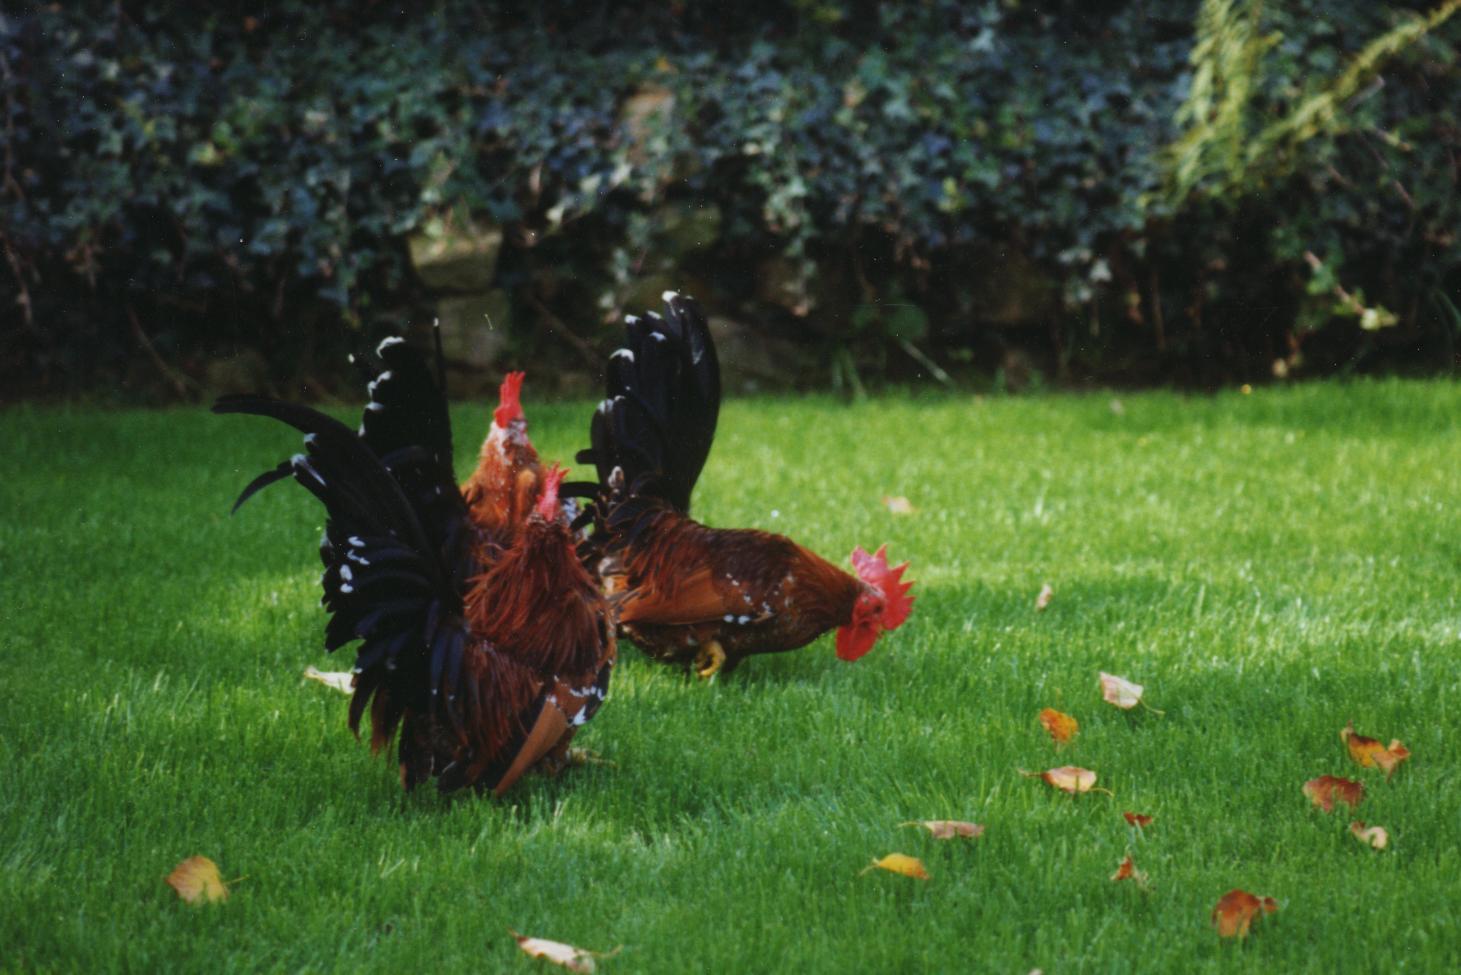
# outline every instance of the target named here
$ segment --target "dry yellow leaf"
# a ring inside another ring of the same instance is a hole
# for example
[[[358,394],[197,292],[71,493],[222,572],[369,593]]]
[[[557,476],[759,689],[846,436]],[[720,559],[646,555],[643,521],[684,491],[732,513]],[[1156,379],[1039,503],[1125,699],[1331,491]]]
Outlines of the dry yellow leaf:
[[[902,826],[916,826],[926,829],[935,839],[946,840],[957,838],[978,838],[986,828],[982,825],[969,822],[947,820],[906,821]]]
[[[354,693],[354,674],[350,672],[323,672],[311,665],[307,667],[303,674],[306,679],[316,681],[328,687],[346,694]]]
[[[1094,791],[1110,793],[1107,789],[1095,789],[1097,774],[1092,770],[1071,766],[1064,766],[1040,772],[1019,770],[1021,774],[1030,777],[1038,777],[1054,788],[1073,794]]]
[[[1099,681],[1103,699],[1114,706],[1126,710],[1132,709],[1141,703],[1141,698],[1144,691],[1143,686],[1104,672],[1100,672]]]
[[[874,868],[921,880],[928,880],[929,876],[923,863],[917,858],[899,853],[892,853],[874,861],[861,872],[866,873]]]
[[[1360,842],[1364,843],[1377,850],[1382,850],[1388,847],[1389,839],[1387,830],[1380,826],[1373,826],[1367,827],[1363,821],[1355,821],[1350,824],[1350,831]]]
[[[1036,611],[1042,611],[1046,609],[1052,601],[1054,594],[1054,589],[1048,584],[1044,584],[1038,594],[1035,603],[1035,607]]]
[[[911,515],[917,511],[908,498],[901,496],[884,496],[882,502],[891,514],[898,515]]]
[[[1079,724],[1075,718],[1051,708],[1045,708],[1038,715],[1039,720],[1057,744],[1065,744],[1078,732]]]
[[[543,959],[573,972],[588,975],[596,971],[596,958],[611,957],[618,952],[619,948],[607,953],[595,952],[552,940],[524,936],[510,929],[509,930],[522,951],[531,957]]]
[[[1239,889],[1235,889],[1222,896],[1212,913],[1212,922],[1217,926],[1220,937],[1246,938],[1252,922],[1260,913],[1272,913],[1278,909],[1278,903],[1271,897],[1260,897]]]
[[[208,903],[225,900],[229,897],[229,890],[222,880],[217,866],[211,859],[201,856],[194,856],[181,861],[164,881],[175,890],[180,898],[189,904]]]
[[[1353,759],[1363,767],[1378,767],[1384,770],[1388,779],[1400,763],[1409,758],[1411,752],[1397,739],[1392,739],[1388,747],[1382,745],[1378,740],[1355,733],[1352,720],[1341,730],[1340,735]]]

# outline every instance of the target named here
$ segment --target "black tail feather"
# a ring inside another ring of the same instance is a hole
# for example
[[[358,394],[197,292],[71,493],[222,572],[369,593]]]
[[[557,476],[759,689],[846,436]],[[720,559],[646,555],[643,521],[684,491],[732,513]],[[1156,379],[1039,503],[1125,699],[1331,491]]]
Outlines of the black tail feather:
[[[438,712],[459,728],[464,713],[455,701],[470,640],[462,608],[467,579],[477,572],[470,553],[468,517],[450,468],[451,436],[445,401],[421,355],[403,344],[389,340],[379,348],[384,368],[370,384],[372,398],[359,434],[315,409],[256,396],[226,396],[215,403],[214,412],[266,416],[305,433],[305,450],[255,479],[246,487],[234,508],[270,484],[291,475],[326,506],[327,522],[321,546],[323,605],[332,613],[324,641],[330,651],[359,638],[356,665],[359,675],[351,712],[352,728],[370,705],[377,745],[390,737],[404,712]],[[390,697],[372,705],[378,694]]]
[[[610,357],[606,370],[606,397],[591,420],[590,447],[578,453],[578,462],[595,464],[600,492],[605,492],[616,467],[633,490],[656,496],[680,511],[688,514],[691,494],[709,454],[717,424],[721,393],[718,362],[706,319],[696,301],[677,294],[666,293],[666,315],[651,314],[627,320],[627,343]]]

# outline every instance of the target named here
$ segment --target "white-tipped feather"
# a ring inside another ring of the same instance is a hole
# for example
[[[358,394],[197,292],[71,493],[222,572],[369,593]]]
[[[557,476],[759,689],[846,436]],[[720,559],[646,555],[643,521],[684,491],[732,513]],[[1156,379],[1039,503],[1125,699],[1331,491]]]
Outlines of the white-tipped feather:
[[[389,348],[396,345],[404,344],[404,339],[397,336],[391,336],[382,340],[377,347],[376,352],[377,356],[382,355],[385,349]]]
[[[389,380],[392,376],[391,370],[385,370],[378,377],[367,384],[368,393],[373,397],[379,384]]]

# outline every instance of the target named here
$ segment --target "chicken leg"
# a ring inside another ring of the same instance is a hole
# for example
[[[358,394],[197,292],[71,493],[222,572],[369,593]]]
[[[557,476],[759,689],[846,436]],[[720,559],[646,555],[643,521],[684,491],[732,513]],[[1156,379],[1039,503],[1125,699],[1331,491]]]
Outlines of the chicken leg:
[[[702,680],[708,680],[720,672],[727,659],[726,654],[719,641],[712,639],[705,643],[697,654],[694,663],[696,673]]]

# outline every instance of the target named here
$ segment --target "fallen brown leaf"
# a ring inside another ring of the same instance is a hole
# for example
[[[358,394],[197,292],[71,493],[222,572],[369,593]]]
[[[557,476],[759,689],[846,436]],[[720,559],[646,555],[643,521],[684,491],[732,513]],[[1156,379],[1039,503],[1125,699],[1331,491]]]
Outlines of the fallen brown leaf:
[[[957,838],[977,838],[984,832],[985,826],[969,822],[946,820],[906,821],[902,826],[916,826],[926,829],[935,839],[946,840]]]
[[[201,856],[194,856],[181,861],[166,878],[165,882],[173,888],[181,899],[190,904],[208,903],[226,900],[229,896],[229,890],[221,878],[218,867],[211,859]]]
[[[901,496],[884,496],[882,502],[891,514],[898,515],[911,515],[917,511],[908,498]]]
[[[1220,937],[1246,938],[1253,920],[1261,913],[1272,913],[1278,909],[1278,903],[1271,897],[1260,897],[1239,889],[1235,889],[1222,896],[1212,912],[1212,923],[1217,926]]]
[[[1038,714],[1038,719],[1057,744],[1065,744],[1078,732],[1079,724],[1075,718],[1051,708],[1045,708]]]
[[[596,958],[611,957],[619,952],[618,948],[606,953],[592,951],[564,943],[545,939],[524,936],[509,928],[510,933],[517,942],[520,949],[531,957],[543,959],[573,972],[587,975],[596,971]]]
[[[1353,821],[1350,825],[1350,831],[1360,842],[1364,843],[1377,850],[1382,850],[1387,848],[1389,841],[1388,832],[1384,827],[1378,826],[1367,827],[1363,821]]]
[[[354,674],[349,672],[322,672],[312,665],[307,667],[303,674],[306,679],[316,681],[328,687],[346,694],[354,693]]]
[[[1038,777],[1054,788],[1073,794],[1097,791],[1112,794],[1106,789],[1096,789],[1097,773],[1091,770],[1072,766],[1064,766],[1040,772],[1019,770],[1021,774],[1030,777]]]
[[[1152,816],[1128,811],[1124,811],[1123,816],[1128,824],[1142,829],[1154,821]]]
[[[899,853],[892,853],[875,860],[860,873],[864,874],[873,869],[879,869],[905,876],[922,880],[928,880],[929,876],[922,861],[914,857]]]
[[[1392,775],[1399,764],[1410,757],[1410,751],[1397,739],[1392,739],[1388,747],[1382,746],[1379,740],[1360,735],[1354,731],[1352,720],[1340,733],[1341,738],[1345,743],[1350,755],[1360,766],[1369,768],[1378,767],[1385,771],[1387,779]]]
[[[1046,609],[1052,601],[1054,594],[1054,589],[1048,584],[1044,584],[1038,594],[1035,603],[1035,607],[1036,611],[1042,611]]]
[[[1352,807],[1357,806],[1364,798],[1365,788],[1363,783],[1338,777],[1326,775],[1307,781],[1303,787],[1303,792],[1318,806],[1326,812],[1332,812],[1336,801],[1341,801]]]
[[[1165,713],[1142,702],[1144,690],[1143,685],[1136,684],[1114,675],[1100,671],[1099,682],[1103,699],[1109,703],[1123,710],[1129,710],[1140,704],[1158,715]]]

